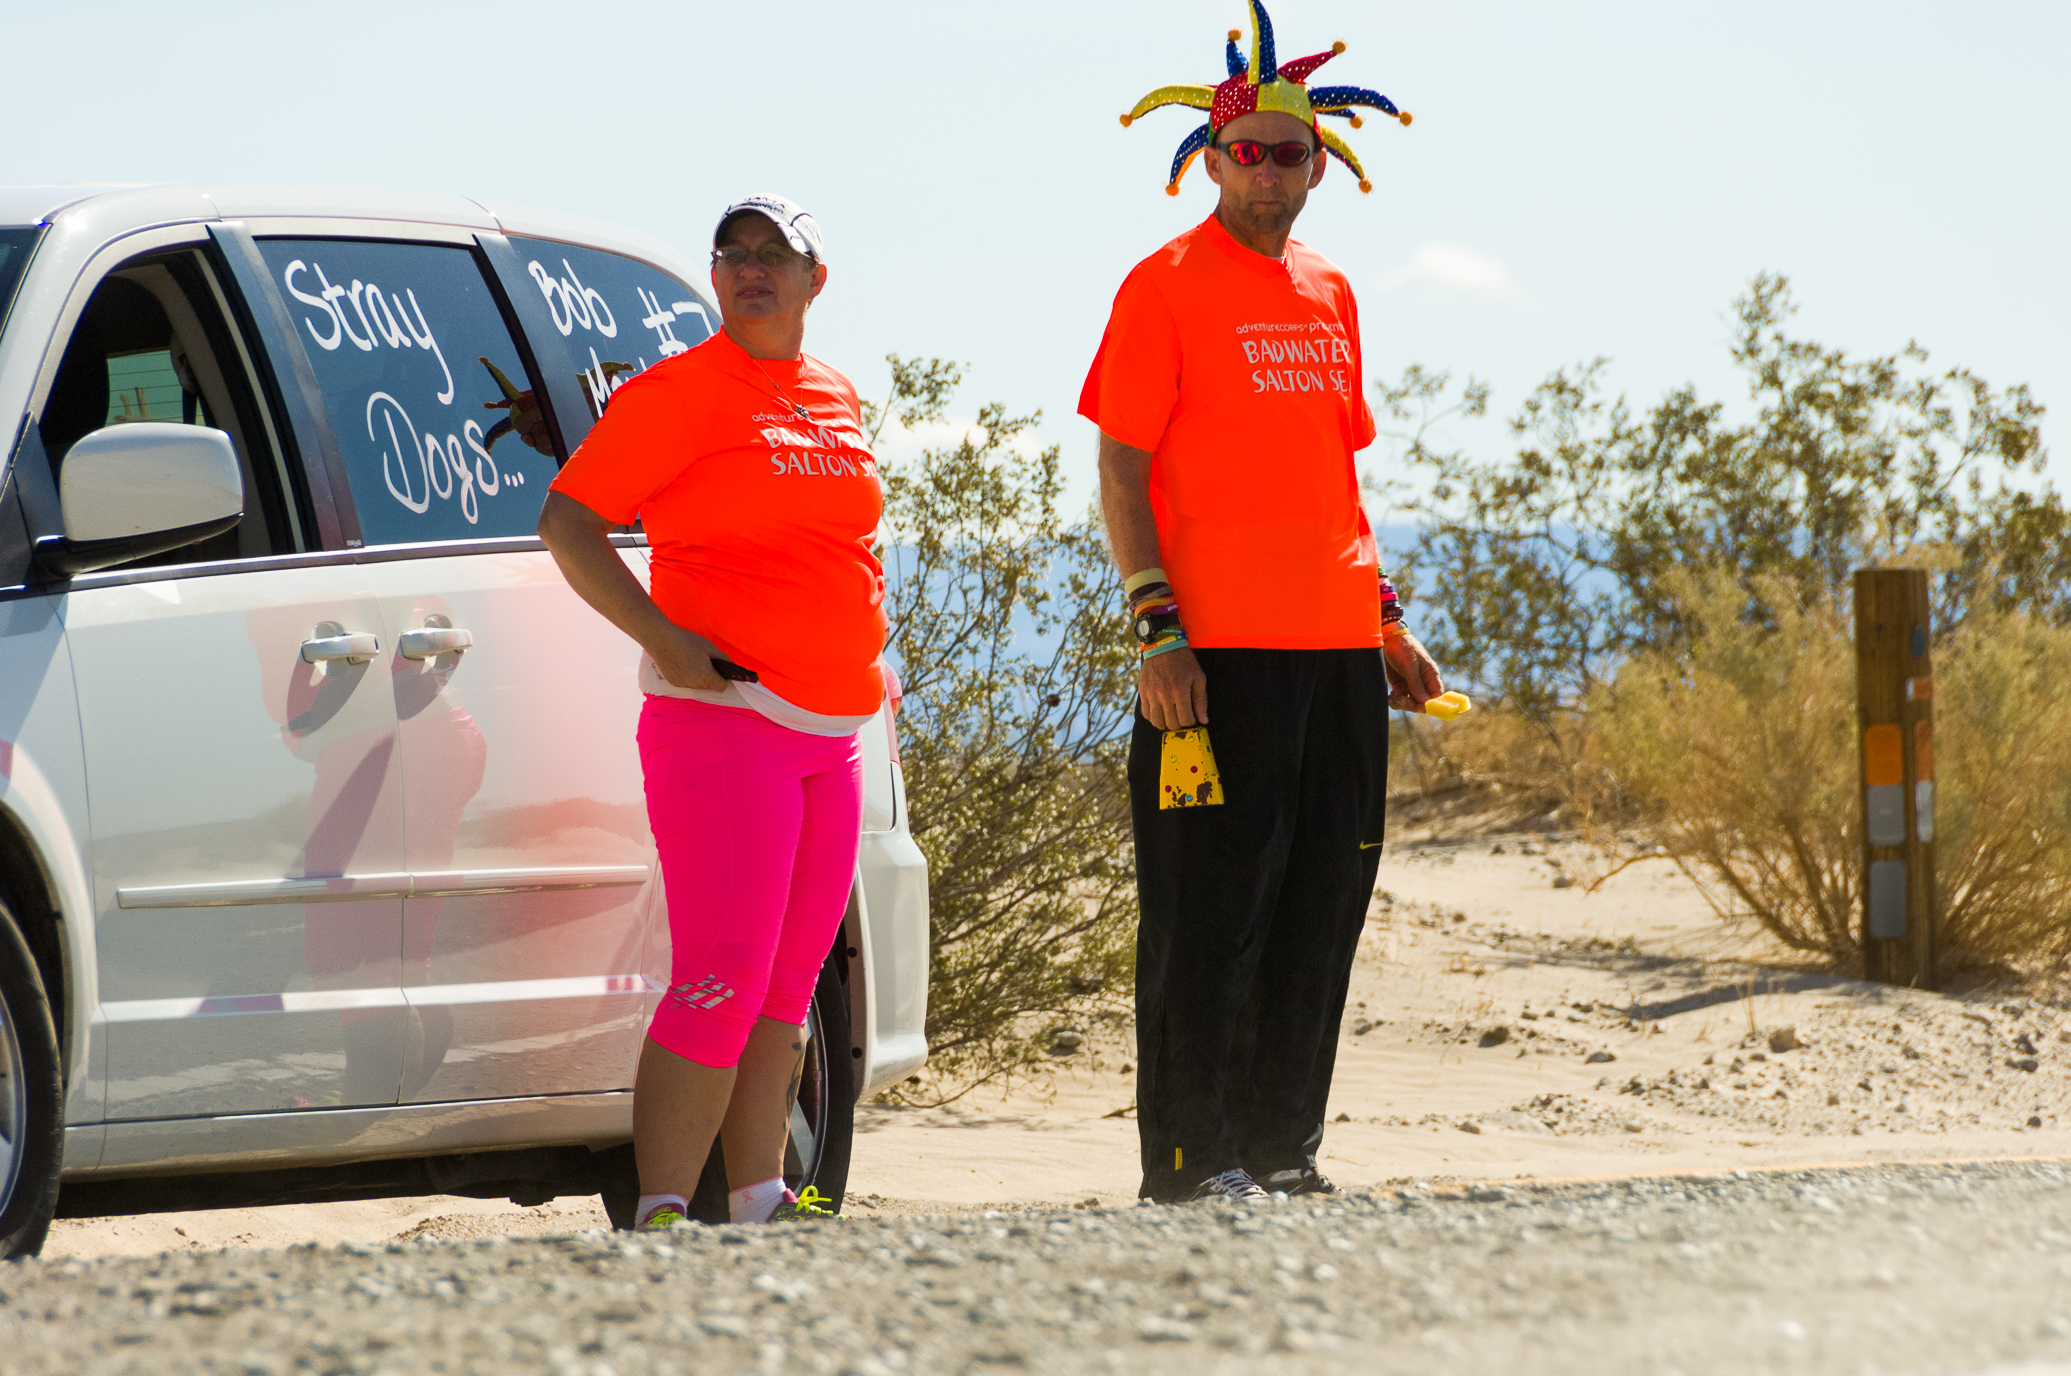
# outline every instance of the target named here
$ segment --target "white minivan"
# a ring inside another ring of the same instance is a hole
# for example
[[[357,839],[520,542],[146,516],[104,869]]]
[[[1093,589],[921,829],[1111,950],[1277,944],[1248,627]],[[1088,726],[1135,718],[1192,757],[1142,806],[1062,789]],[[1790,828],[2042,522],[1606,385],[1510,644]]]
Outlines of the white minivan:
[[[630,1084],[645,1025],[669,972],[667,925],[634,744],[637,649],[571,593],[533,530],[549,482],[626,377],[707,337],[718,320],[689,263],[661,244],[602,226],[445,198],[322,188],[0,188],[0,858],[0,1255],[34,1253],[54,1216],[432,1193],[543,1199],[596,1192],[623,1227],[633,1203]],[[814,997],[807,1071],[793,1118],[792,1184],[841,1197],[856,1097],[912,1073],[926,1058],[927,873],[905,818],[892,701],[865,730],[865,834],[850,906]],[[716,1150],[695,1207],[723,1219],[725,1185]],[[645,537],[628,530],[614,540],[644,580]]]

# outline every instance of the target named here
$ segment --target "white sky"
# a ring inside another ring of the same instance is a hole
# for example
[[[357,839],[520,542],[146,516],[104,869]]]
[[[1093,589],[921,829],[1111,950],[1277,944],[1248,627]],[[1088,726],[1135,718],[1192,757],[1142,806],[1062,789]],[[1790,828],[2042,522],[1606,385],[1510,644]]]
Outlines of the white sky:
[[[465,194],[589,215],[655,232],[701,260],[717,209],[747,190],[776,189],[812,209],[827,234],[833,277],[806,346],[881,394],[885,352],[948,355],[974,364],[960,412],[992,398],[1043,411],[1085,497],[1093,431],[1072,413],[1113,292],[1130,265],[1210,210],[1213,190],[1197,164],[1176,201],[1161,194],[1166,166],[1193,113],[1160,110],[1125,132],[1115,117],[1157,84],[1219,80],[1223,32],[1246,22],[1242,0],[793,3],[446,4],[88,3],[12,6],[0,26],[12,62],[0,92],[0,183],[130,180],[343,182]],[[1707,7],[1647,0],[1464,0],[1420,7],[1388,0],[1278,0],[1272,9],[1284,58],[1350,43],[1319,79],[1377,87],[1418,117],[1410,130],[1376,119],[1348,136],[1377,186],[1367,197],[1334,165],[1296,232],[1345,268],[1361,297],[1369,378],[1418,362],[1492,379],[1504,413],[1554,366],[1608,354],[1614,387],[1643,404],[1683,380],[1729,396],[1727,303],[1757,270],[1792,276],[1810,336],[1866,354],[1915,340],[2001,385],[2026,380],[2043,403],[2071,409],[2070,122],[2061,88],[2071,7],[2043,0],[1928,4],[1915,0],[1752,0]],[[2061,412],[2045,430],[2065,446]]]

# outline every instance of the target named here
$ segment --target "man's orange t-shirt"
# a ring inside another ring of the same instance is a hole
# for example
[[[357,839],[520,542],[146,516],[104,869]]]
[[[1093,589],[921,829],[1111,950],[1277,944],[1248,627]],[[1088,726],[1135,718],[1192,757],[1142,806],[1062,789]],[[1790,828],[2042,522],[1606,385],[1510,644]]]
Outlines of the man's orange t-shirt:
[[[1195,646],[1310,649],[1363,647],[1382,643],[1377,550],[1359,495],[1353,455],[1375,439],[1375,421],[1365,399],[1356,303],[1348,279],[1328,260],[1292,239],[1280,261],[1239,245],[1212,216],[1137,265],[1119,290],[1100,349],[1082,390],[1079,411],[1113,439],[1154,454],[1149,488],[1162,556],[1188,640]]]
[[[871,552],[881,512],[882,485],[862,431],[857,394],[846,376],[807,355],[793,360],[755,360],[721,330],[697,346],[650,367],[615,390],[603,415],[551,486],[617,524],[641,520],[651,546],[652,596],[672,621],[711,640],[725,657],[757,672],[762,686],[796,706],[826,715],[862,715],[876,710],[884,689],[878,661],[886,639],[883,568]],[[798,418],[792,400],[806,408],[811,419]]]

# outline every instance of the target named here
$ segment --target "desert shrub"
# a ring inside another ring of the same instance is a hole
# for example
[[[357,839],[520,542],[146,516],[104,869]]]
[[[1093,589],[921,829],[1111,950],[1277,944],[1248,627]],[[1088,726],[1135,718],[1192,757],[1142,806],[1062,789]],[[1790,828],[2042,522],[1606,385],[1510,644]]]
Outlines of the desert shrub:
[[[1784,582],[1676,572],[1663,581],[1663,603],[1685,630],[1677,646],[1634,653],[1591,702],[1592,739],[1586,756],[1598,800],[1635,802],[1648,820],[1641,843],[1662,845],[1723,916],[1753,920],[1786,944],[1844,969],[1858,963],[1862,840],[1852,623],[1830,595],[1804,600]],[[1980,607],[1937,650],[1935,849],[1941,918],[1938,939],[1944,969],[2056,969],[2071,952],[2071,703],[2053,690],[2071,671],[2071,631],[2030,614]],[[1759,623],[1744,614],[1750,589],[1769,611]]]
[[[1854,959],[1862,849],[1856,779],[1854,661],[1847,628],[1829,601],[1804,602],[1774,581],[1759,587],[1771,609],[1766,625],[1744,618],[1742,588],[1730,579],[1703,580],[1681,571],[1669,578],[1662,593],[1682,618],[1686,637],[1675,647],[1637,652],[1618,669],[1614,692],[1598,691],[1590,711],[1612,786],[1652,818],[1650,834],[1682,866],[1721,915],[1752,918],[1789,946],[1839,961]]]
[[[1590,728],[1586,714],[1570,712],[1539,721],[1494,704],[1447,723],[1402,713],[1391,726],[1389,769],[1389,825],[1392,833],[1407,827],[1426,827],[1436,832],[1564,829],[1573,823],[1576,801],[1592,792],[1583,774],[1592,767],[1585,744],[1576,737]]]
[[[1031,458],[1019,451],[1041,414],[1014,416],[992,403],[956,444],[926,448],[914,462],[887,465],[884,540],[891,657],[905,687],[899,725],[911,830],[929,862],[933,950],[927,1029],[936,1081],[955,1089],[1038,1065],[1043,1049],[1030,1039],[1031,1022],[1078,1020],[1128,995],[1136,905],[1123,768],[1136,658],[1100,529],[1090,518],[1068,521],[1060,514],[1059,449],[1052,445]],[[867,414],[873,444],[888,422],[910,428],[941,420],[961,378],[961,367],[941,360],[909,361],[894,355],[892,396]]]
[[[2042,409],[2022,386],[1997,390],[1964,368],[1931,370],[1924,349],[1862,359],[1789,333],[1794,304],[1784,278],[1763,275],[1736,302],[1732,357],[1747,383],[1752,412],[1737,417],[1686,385],[1642,410],[1603,394],[1604,360],[1553,374],[1509,421],[1515,452],[1483,457],[1439,445],[1448,417],[1486,414],[1488,388],[1415,368],[1380,392],[1400,458],[1430,479],[1429,490],[1404,503],[1420,520],[1419,547],[1405,569],[1420,633],[1447,670],[1530,717],[1549,721],[1607,683],[1631,654],[1675,646],[1685,631],[1666,575],[1678,568],[1724,577],[1743,591],[1743,614],[1759,621],[1767,614],[1761,588],[1786,591],[1801,604],[1845,605],[1853,569],[1900,560],[1918,564],[1935,551],[1934,624],[1949,631],[1974,609],[2022,610],[2060,624],[2071,616],[2071,514],[2054,491],[2036,480],[2046,458],[2039,432]]]
[[[2019,613],[1973,613],[1954,634],[1937,664],[1936,677],[1943,690],[1936,702],[1936,849],[1942,900],[1938,938],[1949,962],[2060,968],[2071,953],[2071,698],[2062,689],[2071,678],[2071,630]]]

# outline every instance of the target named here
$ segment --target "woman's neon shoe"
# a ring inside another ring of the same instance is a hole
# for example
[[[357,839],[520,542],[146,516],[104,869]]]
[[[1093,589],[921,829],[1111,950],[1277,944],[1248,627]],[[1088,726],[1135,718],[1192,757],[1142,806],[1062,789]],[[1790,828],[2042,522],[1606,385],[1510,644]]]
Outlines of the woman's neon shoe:
[[[796,1221],[811,1219],[830,1219],[839,1217],[832,1208],[822,1207],[834,1203],[833,1198],[820,1194],[813,1186],[807,1186],[803,1195],[797,1195],[786,1189],[782,1201],[770,1218],[769,1222]]]
[[[688,1226],[690,1221],[684,1213],[672,1204],[664,1204],[656,1208],[637,1224],[635,1231],[640,1233],[664,1231],[681,1226]]]

